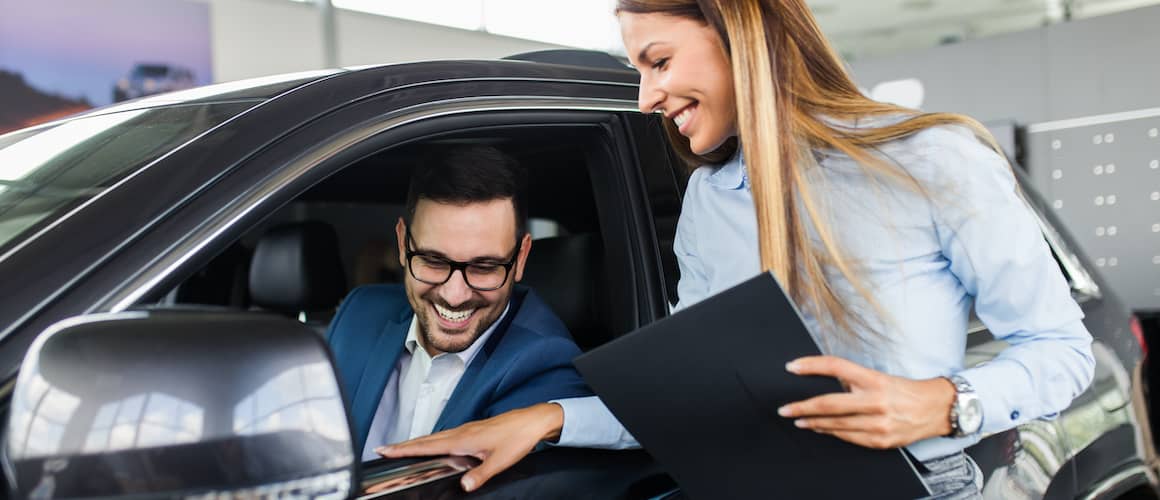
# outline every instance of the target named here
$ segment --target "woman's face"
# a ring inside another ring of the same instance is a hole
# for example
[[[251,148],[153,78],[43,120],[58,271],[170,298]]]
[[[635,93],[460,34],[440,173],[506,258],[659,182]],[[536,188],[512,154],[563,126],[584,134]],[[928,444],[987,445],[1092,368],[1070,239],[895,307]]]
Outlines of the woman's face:
[[[729,61],[720,38],[710,26],[695,20],[657,13],[641,14],[622,12],[619,16],[622,37],[630,60],[641,74],[639,105],[641,112],[648,113],[659,110],[678,125],[681,134],[689,138],[693,153],[705,154],[713,151],[729,138],[737,134],[735,98]]]

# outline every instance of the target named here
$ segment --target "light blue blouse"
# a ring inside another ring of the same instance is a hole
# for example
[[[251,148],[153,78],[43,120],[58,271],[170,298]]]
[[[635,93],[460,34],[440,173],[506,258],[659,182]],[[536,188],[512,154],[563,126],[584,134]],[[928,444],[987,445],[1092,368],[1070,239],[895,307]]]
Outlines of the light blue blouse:
[[[845,256],[857,263],[887,318],[880,318],[836,272],[829,277],[853,311],[883,336],[859,328],[854,338],[825,330],[808,314],[806,320],[823,351],[890,374],[918,380],[957,374],[969,381],[979,395],[985,413],[981,434],[960,439],[932,438],[907,447],[920,461],[947,455],[977,442],[981,436],[1059,412],[1089,385],[1093,375],[1092,339],[1081,321],[1082,315],[1029,207],[1018,193],[1016,180],[1005,161],[962,128],[941,126],[880,147],[882,155],[900,166],[926,189],[926,195],[871,176],[845,155],[818,153],[820,168],[812,169],[809,180]],[[747,280],[759,273],[756,218],[743,160],[739,154],[721,167],[696,169],[688,183],[674,246],[681,272],[678,309]],[[596,397],[559,401],[566,415],[559,445],[619,448],[637,444]],[[1009,344],[997,357],[983,365],[964,369],[963,362],[971,307],[993,335]]]

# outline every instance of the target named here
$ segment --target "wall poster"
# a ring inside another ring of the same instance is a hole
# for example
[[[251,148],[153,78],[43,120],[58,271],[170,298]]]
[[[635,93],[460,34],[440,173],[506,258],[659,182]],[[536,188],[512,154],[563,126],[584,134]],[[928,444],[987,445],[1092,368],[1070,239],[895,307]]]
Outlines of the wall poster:
[[[0,134],[124,100],[212,83],[212,65],[209,3],[186,0],[0,0]]]

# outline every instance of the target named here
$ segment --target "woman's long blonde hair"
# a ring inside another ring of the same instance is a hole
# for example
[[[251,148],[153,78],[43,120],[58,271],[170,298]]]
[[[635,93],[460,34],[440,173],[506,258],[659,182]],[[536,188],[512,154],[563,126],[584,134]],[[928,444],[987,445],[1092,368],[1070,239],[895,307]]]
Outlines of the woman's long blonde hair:
[[[869,325],[865,318],[856,317],[824,274],[826,268],[839,272],[874,310],[884,315],[854,263],[845,258],[806,179],[806,166],[799,153],[802,147],[835,149],[855,160],[871,177],[895,181],[918,192],[926,192],[904,169],[874,154],[877,147],[938,125],[963,125],[996,150],[995,141],[983,126],[967,116],[945,113],[922,113],[915,110],[874,101],[862,94],[820,29],[804,0],[618,0],[616,12],[666,14],[705,22],[719,34],[730,59],[737,106],[737,127],[756,209],[761,268],[774,273],[796,302],[821,321],[852,335],[851,324]],[[692,153],[688,139],[678,133],[673,121],[665,118],[665,125],[676,152],[691,166],[722,163],[736,152],[737,141],[731,140],[706,156]],[[877,127],[839,128],[823,120],[844,123],[875,116],[903,117]],[[807,227],[811,222],[820,244],[812,244]]]

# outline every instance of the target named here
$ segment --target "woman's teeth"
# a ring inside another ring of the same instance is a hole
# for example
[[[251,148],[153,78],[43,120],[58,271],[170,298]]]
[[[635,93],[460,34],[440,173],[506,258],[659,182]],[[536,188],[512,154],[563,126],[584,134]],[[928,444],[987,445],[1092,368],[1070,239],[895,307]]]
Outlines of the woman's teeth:
[[[434,304],[435,307],[440,316],[452,322],[459,322],[465,320],[472,315],[475,309],[470,309],[458,312],[444,307],[438,304]]]
[[[674,117],[674,121],[678,128],[682,127],[688,120],[691,116],[692,111],[692,107],[689,107],[676,116]]]

